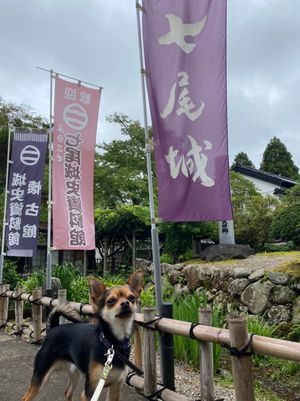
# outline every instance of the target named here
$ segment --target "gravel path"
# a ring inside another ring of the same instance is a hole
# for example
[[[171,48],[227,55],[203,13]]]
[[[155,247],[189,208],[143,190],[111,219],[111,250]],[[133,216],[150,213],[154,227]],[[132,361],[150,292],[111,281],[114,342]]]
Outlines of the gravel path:
[[[184,363],[176,361],[175,365],[175,369],[176,391],[180,394],[184,395],[192,400],[200,400],[201,393],[200,380],[200,374],[199,370],[195,369]],[[215,383],[215,399],[217,400],[224,399],[224,401],[235,401],[234,390],[227,388],[221,386]],[[159,372],[159,365],[158,370]]]
[[[197,263],[197,265],[202,266],[217,266],[220,268],[225,267],[223,268],[233,267],[231,268],[239,267],[248,268],[254,271],[260,269],[265,268],[263,269],[269,270],[278,267],[283,264],[291,262],[295,260],[300,260],[300,252],[292,252],[291,255],[278,256],[274,254],[274,256],[269,254],[263,255],[264,254],[250,256],[246,259],[239,259],[231,260],[227,263],[223,261],[221,262]]]

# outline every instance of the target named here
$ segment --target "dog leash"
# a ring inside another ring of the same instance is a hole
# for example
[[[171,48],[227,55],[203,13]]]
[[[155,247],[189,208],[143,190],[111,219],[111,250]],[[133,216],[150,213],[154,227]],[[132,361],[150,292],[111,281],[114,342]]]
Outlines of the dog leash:
[[[133,370],[139,375],[143,375],[143,371],[136,366],[120,352],[118,350],[116,346],[114,349],[114,350],[116,357],[124,363]],[[105,337],[103,332],[101,331],[100,330],[99,338],[100,340],[104,345],[107,349],[113,348],[113,346]]]
[[[105,356],[107,355],[107,359],[104,366],[103,371],[101,375],[98,383],[94,393],[91,399],[91,401],[98,401],[99,398],[103,389],[104,385],[109,373],[112,368],[112,363],[115,353],[113,346],[111,346],[108,350]]]

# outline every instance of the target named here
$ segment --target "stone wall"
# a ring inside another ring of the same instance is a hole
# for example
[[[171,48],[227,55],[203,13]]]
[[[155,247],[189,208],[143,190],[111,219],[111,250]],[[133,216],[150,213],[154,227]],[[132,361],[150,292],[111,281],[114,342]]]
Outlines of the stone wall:
[[[262,315],[271,322],[277,324],[283,322],[300,322],[300,277],[281,272],[271,271],[263,268],[259,269],[250,268],[207,265],[162,264],[161,267],[163,276],[170,282],[174,289],[174,294],[183,295],[192,292],[205,293],[208,302],[212,304],[223,304],[229,312],[237,310],[251,314]],[[153,274],[153,269],[151,263],[147,261],[138,260],[137,266]]]

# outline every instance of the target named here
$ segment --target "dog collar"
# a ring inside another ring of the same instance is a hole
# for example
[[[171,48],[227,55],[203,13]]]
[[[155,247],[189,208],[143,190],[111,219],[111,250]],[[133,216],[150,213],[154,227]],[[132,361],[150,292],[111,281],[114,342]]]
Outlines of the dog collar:
[[[101,330],[99,334],[99,338],[100,340],[107,348],[111,348],[112,346],[123,351],[130,349],[131,345],[131,343],[129,339],[126,339],[122,341],[119,341],[113,344],[110,344],[106,338],[102,330]]]
[[[120,352],[119,353],[118,348],[120,351],[129,350],[130,346],[130,340],[124,340],[115,344],[116,349],[115,347],[114,349],[114,345],[109,343],[104,334],[102,330],[100,330],[99,337],[100,340],[104,345],[107,349],[113,348],[115,351],[116,357],[120,360],[126,364],[132,369],[139,375],[143,375],[143,372],[128,359]]]

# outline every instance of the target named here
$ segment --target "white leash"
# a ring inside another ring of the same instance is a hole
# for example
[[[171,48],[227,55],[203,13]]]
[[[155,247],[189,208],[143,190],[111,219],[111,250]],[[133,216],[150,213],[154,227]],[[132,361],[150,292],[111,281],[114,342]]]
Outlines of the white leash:
[[[104,385],[109,373],[112,368],[112,363],[115,353],[113,346],[112,346],[105,355],[107,355],[107,359],[104,366],[103,371],[101,375],[98,383],[92,398],[91,397],[91,401],[98,401],[99,398],[103,389]]]

